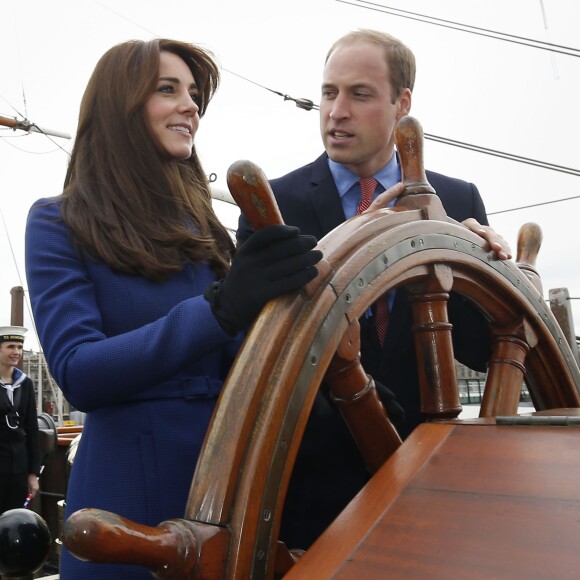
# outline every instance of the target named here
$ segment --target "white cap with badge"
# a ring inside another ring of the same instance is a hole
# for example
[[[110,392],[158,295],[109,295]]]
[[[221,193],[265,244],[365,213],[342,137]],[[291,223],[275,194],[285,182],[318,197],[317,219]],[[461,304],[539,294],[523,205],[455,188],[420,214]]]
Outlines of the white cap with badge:
[[[24,336],[27,331],[27,329],[21,326],[2,326],[0,329],[0,342],[24,342]]]

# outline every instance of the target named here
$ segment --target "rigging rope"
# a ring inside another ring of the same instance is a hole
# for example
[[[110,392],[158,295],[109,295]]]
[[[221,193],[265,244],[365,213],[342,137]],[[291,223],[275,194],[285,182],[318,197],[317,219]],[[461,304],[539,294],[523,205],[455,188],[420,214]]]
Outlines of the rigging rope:
[[[580,49],[537,40],[465,24],[395,8],[364,0],[346,1],[348,0],[334,0],[338,2],[351,5],[356,7],[380,12],[446,28],[508,42],[574,57],[580,57]],[[370,6],[363,6],[360,4],[366,4]]]

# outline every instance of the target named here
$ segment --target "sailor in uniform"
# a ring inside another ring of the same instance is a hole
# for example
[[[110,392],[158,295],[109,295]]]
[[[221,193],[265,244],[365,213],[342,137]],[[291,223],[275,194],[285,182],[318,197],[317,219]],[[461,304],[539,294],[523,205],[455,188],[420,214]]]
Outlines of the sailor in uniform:
[[[37,415],[34,388],[31,379],[17,367],[22,356],[24,337],[27,330],[20,326],[0,326],[0,513],[16,508],[23,508],[28,497],[29,502],[39,491],[40,458]]]

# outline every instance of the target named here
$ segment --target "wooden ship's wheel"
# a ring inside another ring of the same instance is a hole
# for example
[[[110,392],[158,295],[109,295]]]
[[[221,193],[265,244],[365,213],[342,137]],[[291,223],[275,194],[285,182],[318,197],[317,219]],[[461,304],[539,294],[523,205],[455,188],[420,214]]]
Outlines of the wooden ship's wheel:
[[[358,319],[385,291],[405,286],[410,293],[415,322],[414,328],[423,413],[433,421],[455,418],[461,412],[446,301],[452,288],[475,303],[489,322],[493,353],[489,368],[480,416],[516,415],[522,381],[526,381],[536,410],[580,407],[580,371],[558,325],[542,297],[533,263],[533,235],[522,233],[521,269],[509,261],[499,261],[485,246],[485,241],[446,215],[423,172],[421,129],[414,119],[405,116],[396,128],[397,145],[402,162],[405,192],[395,208],[356,216],[327,235],[318,245],[325,257],[318,277],[302,292],[270,302],[252,327],[224,386],[196,468],[184,518],[161,523],[157,528],[147,528],[110,513],[89,509],[72,514],[65,526],[65,543],[72,553],[92,561],[133,563],[148,566],[158,578],[272,578],[288,572],[296,558],[277,538],[283,504],[294,461],[317,390],[325,374],[371,471],[376,471],[402,444],[358,361]],[[227,181],[234,196],[245,195],[244,211],[255,227],[282,221],[276,209],[262,201],[270,187],[261,171],[249,162],[239,162],[232,167]]]

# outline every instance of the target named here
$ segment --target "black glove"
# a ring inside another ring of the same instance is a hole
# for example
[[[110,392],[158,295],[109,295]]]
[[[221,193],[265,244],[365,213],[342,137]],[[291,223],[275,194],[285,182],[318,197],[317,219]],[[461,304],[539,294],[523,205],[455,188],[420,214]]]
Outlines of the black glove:
[[[381,383],[375,380],[375,387],[381,401],[386,409],[390,419],[395,425],[403,423],[406,415],[404,410],[398,402],[394,393]]]
[[[313,236],[301,235],[299,228],[283,225],[273,225],[256,231],[235,254],[230,270],[224,279],[211,285],[204,294],[211,306],[215,317],[227,333],[234,334],[249,327],[267,302],[279,296],[298,290],[317,275],[317,270],[314,266],[322,257],[320,250],[313,250],[317,242]]]

